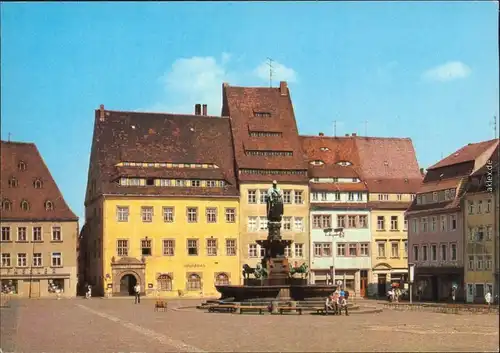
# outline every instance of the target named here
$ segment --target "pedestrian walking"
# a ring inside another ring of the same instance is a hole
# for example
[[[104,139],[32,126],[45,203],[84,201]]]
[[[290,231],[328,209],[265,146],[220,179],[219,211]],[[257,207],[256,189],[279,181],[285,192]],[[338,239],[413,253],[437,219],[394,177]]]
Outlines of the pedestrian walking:
[[[141,289],[139,284],[137,284],[134,286],[135,298],[135,304],[140,304],[140,289]]]
[[[491,291],[488,291],[485,296],[485,301],[488,306],[488,308],[490,308],[492,297],[491,293],[489,292]]]

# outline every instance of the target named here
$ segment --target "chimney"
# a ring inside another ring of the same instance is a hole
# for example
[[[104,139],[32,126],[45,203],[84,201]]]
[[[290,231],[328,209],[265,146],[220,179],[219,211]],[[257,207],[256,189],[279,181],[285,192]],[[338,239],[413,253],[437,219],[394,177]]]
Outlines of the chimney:
[[[286,96],[288,95],[287,82],[285,81],[280,81],[280,92],[281,96]]]
[[[202,107],[202,114],[203,116],[207,116],[207,104],[203,104]]]
[[[352,136],[355,137],[357,136],[357,133],[352,133]]]
[[[424,168],[420,168],[420,174],[423,176],[425,176]]]
[[[100,120],[102,123],[105,119],[105,113],[104,109],[105,109],[103,104],[101,104],[99,108],[100,112],[99,115],[100,113]]]
[[[350,135],[349,134],[345,134],[345,137],[349,137]]]
[[[201,104],[195,104],[195,115],[201,115]]]
[[[319,132],[319,136],[324,136],[324,133],[323,132]]]

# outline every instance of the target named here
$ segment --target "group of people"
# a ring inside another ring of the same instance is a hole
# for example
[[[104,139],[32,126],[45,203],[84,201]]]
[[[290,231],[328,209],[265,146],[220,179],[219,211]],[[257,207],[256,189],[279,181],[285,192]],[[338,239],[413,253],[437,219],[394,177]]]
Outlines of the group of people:
[[[398,287],[391,287],[387,293],[387,297],[390,303],[391,302],[399,302],[399,298],[400,298],[402,293],[400,288]]]
[[[341,289],[341,290],[338,289],[326,298],[325,307],[325,315],[332,311],[334,315],[342,315],[342,310],[345,310],[345,315],[347,316],[349,315],[348,311],[348,307],[347,305],[349,296],[349,292],[346,290]]]

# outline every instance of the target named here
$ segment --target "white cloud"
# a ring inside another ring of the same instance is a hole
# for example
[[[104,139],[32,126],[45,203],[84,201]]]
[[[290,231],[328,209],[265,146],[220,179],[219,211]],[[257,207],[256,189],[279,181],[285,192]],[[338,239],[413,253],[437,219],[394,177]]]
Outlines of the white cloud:
[[[297,75],[295,71],[291,68],[289,68],[279,62],[273,61],[272,64],[272,76],[273,82],[283,81],[292,82],[297,82]],[[269,62],[265,61],[255,68],[254,73],[257,77],[264,81],[269,82],[270,75],[270,71]]]
[[[424,72],[422,76],[425,80],[443,82],[467,78],[471,73],[471,69],[465,64],[459,61],[451,61],[444,64],[435,67],[428,70]]]

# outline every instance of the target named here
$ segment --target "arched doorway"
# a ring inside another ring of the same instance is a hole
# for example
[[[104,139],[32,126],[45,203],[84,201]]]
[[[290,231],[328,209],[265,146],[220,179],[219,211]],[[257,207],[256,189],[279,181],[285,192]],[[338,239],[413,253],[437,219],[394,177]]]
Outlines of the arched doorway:
[[[135,294],[134,287],[137,283],[137,280],[135,276],[131,274],[126,274],[124,275],[123,275],[120,281],[120,294],[123,295],[131,295],[131,296]]]

